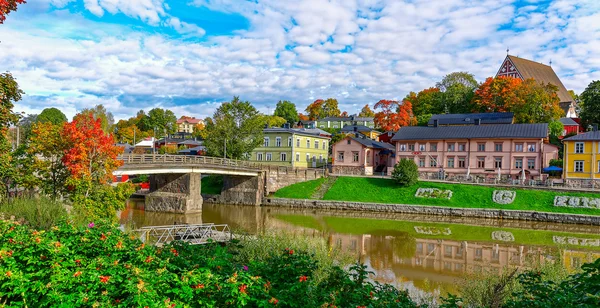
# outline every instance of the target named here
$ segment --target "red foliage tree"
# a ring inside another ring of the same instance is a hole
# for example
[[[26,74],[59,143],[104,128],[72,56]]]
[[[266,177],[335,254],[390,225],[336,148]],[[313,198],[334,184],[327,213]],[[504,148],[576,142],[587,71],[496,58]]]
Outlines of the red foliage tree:
[[[377,126],[386,131],[396,131],[405,126],[413,125],[414,119],[412,119],[412,104],[408,101],[403,101],[402,105],[398,101],[390,100],[381,100],[375,104],[374,109],[382,109],[375,114],[374,121]]]
[[[349,116],[347,111],[345,111],[341,113],[340,116],[341,117],[348,117]]]
[[[123,162],[117,160],[117,156],[122,152],[122,148],[115,146],[112,134],[108,134],[104,133],[100,119],[95,120],[92,114],[79,114],[74,117],[72,122],[63,124],[62,136],[67,144],[67,149],[63,158],[63,162],[70,172],[74,179],[81,179],[98,183],[104,183],[109,182],[112,177],[112,172],[118,168]]]
[[[2,25],[5,20],[7,15],[12,11],[16,11],[17,9],[17,5],[20,4],[26,3],[26,1],[24,0],[0,0],[0,25],[1,23]]]
[[[305,110],[308,114],[309,121],[310,120],[316,120],[322,117],[323,110],[324,100],[320,99],[318,99],[314,101],[314,102],[307,106]]]
[[[494,78],[490,77],[476,89],[473,100],[476,112],[506,112],[512,109],[512,105],[521,105],[520,99],[517,95],[517,92],[522,82],[522,80],[518,78],[508,77],[502,77]]]
[[[309,119],[310,118],[302,113],[299,113],[298,116],[300,121],[308,121]]]

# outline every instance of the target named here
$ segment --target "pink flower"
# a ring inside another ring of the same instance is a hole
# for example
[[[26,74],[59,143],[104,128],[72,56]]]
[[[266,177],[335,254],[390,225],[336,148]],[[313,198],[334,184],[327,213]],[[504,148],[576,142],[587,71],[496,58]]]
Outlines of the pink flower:
[[[244,265],[243,268],[244,271],[248,271],[248,266]]]
[[[88,224],[89,229],[90,228],[93,228],[95,226],[94,222],[92,222]]]

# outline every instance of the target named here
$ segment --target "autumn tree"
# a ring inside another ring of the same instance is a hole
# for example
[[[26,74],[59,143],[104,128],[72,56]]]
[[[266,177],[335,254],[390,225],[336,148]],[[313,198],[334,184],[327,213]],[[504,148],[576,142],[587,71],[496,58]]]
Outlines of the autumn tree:
[[[299,122],[300,121],[308,121],[309,119],[309,117],[308,116],[303,114],[304,113],[298,113]]]
[[[359,114],[359,117],[374,117],[375,115],[375,114],[369,106],[367,103],[361,110]]]
[[[396,131],[405,126],[414,125],[415,119],[413,119],[412,106],[411,101],[404,101],[401,103],[394,100],[381,100],[375,104],[374,109],[379,111],[375,113],[374,121],[377,127],[385,131]]]
[[[7,181],[16,181],[15,179],[20,175],[14,171],[13,167],[16,158],[11,154],[11,148],[8,137],[8,130],[10,126],[18,122],[20,117],[19,115],[13,112],[14,103],[20,100],[23,92],[19,87],[18,84],[11,74],[7,72],[8,73],[0,73],[0,179],[6,184]],[[4,194],[8,194],[8,187],[0,191],[0,199]]]
[[[585,125],[596,124],[600,123],[600,80],[598,81],[592,81],[581,94],[580,98],[582,102],[582,109],[580,115]]]
[[[196,138],[199,138],[204,139],[205,131],[206,126],[204,122],[197,123],[194,127],[192,136]]]
[[[414,115],[419,116],[429,114],[439,114],[445,112],[443,104],[443,96],[439,89],[434,87],[425,89],[417,93],[411,92],[402,100],[405,102],[410,102],[413,110]]]
[[[88,108],[84,109],[79,113],[84,114],[88,114],[92,115],[94,119],[99,119],[101,122],[101,127],[104,132],[107,133],[113,132],[112,131],[114,123],[114,117],[112,113],[108,111],[101,103],[92,108]]]
[[[37,117],[36,122],[43,123],[47,123],[47,122],[51,123],[55,125],[62,125],[62,124],[67,122],[68,119],[64,113],[58,109],[53,107],[51,108],[45,108]]]
[[[333,117],[340,116],[340,112],[337,100],[333,98],[329,98],[326,100],[318,99],[309,105],[305,110],[308,114],[309,120],[316,120],[322,118],[329,117]]]
[[[261,123],[263,127],[266,125],[269,127],[281,127],[286,123],[287,123],[286,119],[283,118],[278,116],[272,115],[261,115]]]
[[[54,124],[50,122],[38,122],[33,125],[28,151],[34,158],[34,167],[36,176],[40,179],[41,187],[43,191],[54,199],[59,198],[64,191],[66,182],[69,176],[69,172],[63,161],[63,157],[66,150],[66,144],[62,134],[62,125]]]
[[[215,112],[211,121],[206,123],[207,136],[205,142],[208,154],[214,156],[238,159],[247,158],[252,150],[258,146],[263,142],[263,133],[262,116],[250,102],[241,100],[235,96],[231,102],[224,102]]]
[[[286,100],[282,101],[280,100],[277,104],[273,115],[283,118],[291,125],[293,125],[299,121],[298,113],[295,105],[291,102]]]
[[[0,24],[3,24],[6,19],[6,16],[12,11],[16,11],[17,9],[17,5],[26,3],[26,1],[24,0],[0,0]]]

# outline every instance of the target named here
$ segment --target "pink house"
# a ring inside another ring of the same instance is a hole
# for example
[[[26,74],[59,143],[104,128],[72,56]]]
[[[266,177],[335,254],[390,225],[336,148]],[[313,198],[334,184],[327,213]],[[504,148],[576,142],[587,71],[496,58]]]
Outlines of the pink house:
[[[394,146],[388,143],[380,142],[365,138],[348,136],[333,145],[332,154],[333,154],[332,163],[332,173],[337,174],[349,174],[362,175],[385,174],[390,172],[395,163],[394,152]]]
[[[528,179],[542,179],[546,176],[541,173],[542,168],[548,167],[550,159],[558,159],[558,147],[543,142],[548,138],[548,124],[504,124],[500,125],[488,125],[432,127],[405,127],[399,130],[392,140],[395,144],[396,150],[396,162],[403,158],[412,159],[418,166],[422,177],[434,177],[441,174],[447,177],[463,178],[473,176],[488,178],[513,179],[523,179],[523,175]]]

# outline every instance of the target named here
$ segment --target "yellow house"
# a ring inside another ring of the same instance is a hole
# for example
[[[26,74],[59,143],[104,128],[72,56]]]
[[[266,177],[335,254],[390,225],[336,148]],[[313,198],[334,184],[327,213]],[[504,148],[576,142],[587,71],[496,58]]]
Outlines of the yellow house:
[[[378,141],[378,136],[382,133],[371,128],[363,125],[348,125],[343,127],[340,131],[342,134],[354,136],[356,133],[360,133],[364,135],[368,138],[374,140]]]
[[[592,131],[567,138],[563,140],[564,148],[564,156],[563,177],[566,183],[574,184],[579,183],[579,184],[588,183],[594,180],[600,180],[600,131]]]

